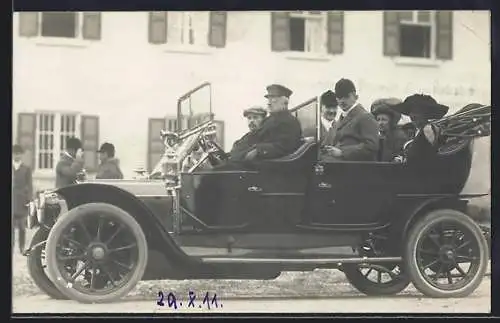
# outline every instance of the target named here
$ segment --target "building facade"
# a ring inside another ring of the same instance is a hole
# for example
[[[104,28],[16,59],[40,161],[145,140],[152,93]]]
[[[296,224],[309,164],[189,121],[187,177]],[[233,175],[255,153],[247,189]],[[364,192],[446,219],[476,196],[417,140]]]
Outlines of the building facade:
[[[490,14],[486,11],[412,11],[398,12],[340,11],[318,12],[240,12],[25,12],[13,14],[13,139],[28,148],[27,161],[33,165],[36,184],[39,188],[52,187],[54,179],[54,168],[67,136],[75,135],[81,137],[85,148],[86,168],[91,171],[97,166],[96,148],[105,141],[114,143],[125,177],[132,177],[134,167],[150,168],[163,149],[158,137],[160,128],[175,128],[175,115],[179,96],[206,81],[211,83],[211,104],[217,120],[224,126],[223,140],[226,151],[247,129],[241,111],[251,105],[264,104],[265,86],[271,83],[282,83],[294,90],[290,104],[296,105],[332,87],[340,77],[351,78],[357,86],[361,102],[366,108],[377,98],[391,96],[403,98],[414,93],[427,93],[456,110],[471,102],[490,104]],[[483,166],[478,168],[477,183],[489,182],[489,139],[476,147]]]

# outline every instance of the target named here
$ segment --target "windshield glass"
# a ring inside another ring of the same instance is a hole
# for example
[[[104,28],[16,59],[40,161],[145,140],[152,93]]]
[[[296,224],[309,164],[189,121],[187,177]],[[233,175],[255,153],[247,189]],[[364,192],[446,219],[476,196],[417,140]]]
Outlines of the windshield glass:
[[[317,113],[318,101],[316,96],[291,109],[292,114],[297,117],[301,125],[303,137],[314,137],[317,141]]]
[[[210,83],[203,83],[180,97],[178,100],[178,115],[177,115],[179,127],[178,132],[183,132],[192,128],[197,125],[212,119],[211,100],[211,87]]]

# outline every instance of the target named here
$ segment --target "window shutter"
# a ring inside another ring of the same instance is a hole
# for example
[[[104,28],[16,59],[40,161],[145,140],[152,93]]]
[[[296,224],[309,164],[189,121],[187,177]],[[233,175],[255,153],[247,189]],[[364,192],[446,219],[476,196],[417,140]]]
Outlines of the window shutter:
[[[84,168],[89,172],[96,172],[98,167],[98,158],[97,151],[99,148],[99,118],[96,116],[85,115],[81,117],[81,136],[82,144],[84,152]]]
[[[39,16],[38,12],[20,12],[19,15],[19,35],[23,37],[34,37],[38,35],[39,21]]]
[[[149,29],[148,34],[149,42],[153,44],[165,44],[167,41],[167,34],[168,16],[167,12],[149,12]]]
[[[290,27],[289,14],[286,12],[273,12],[271,15],[271,29],[272,27],[271,36],[271,43],[272,51],[286,51],[290,50]]]
[[[329,11],[327,16],[328,34],[327,46],[328,48],[328,53],[333,54],[339,54],[343,53],[344,37],[343,26],[344,20],[344,16],[342,11]]]
[[[29,165],[32,169],[36,168],[35,162],[36,136],[36,114],[32,113],[19,113],[18,116],[17,130],[17,134],[16,143],[22,146],[25,151],[23,162],[27,165]]]
[[[436,58],[444,60],[452,60],[453,43],[453,39],[452,34],[453,29],[452,12],[450,11],[436,11],[436,24],[437,28],[436,35]]]
[[[154,118],[150,118],[148,126],[148,155],[147,160],[148,172],[151,172],[156,165],[160,160],[162,155],[164,152],[165,147],[160,135],[160,131],[166,129],[166,121],[164,118],[160,119]]]
[[[399,44],[400,42],[400,33],[399,16],[399,12],[395,11],[385,11],[383,14],[383,31],[384,39],[383,46],[384,56],[399,56],[400,52]]]
[[[219,146],[223,149],[224,149],[224,135],[225,137],[224,121],[218,120],[214,120],[214,122],[216,126],[216,141]]]
[[[83,12],[83,38],[90,40],[101,40],[101,12]]]
[[[222,11],[210,11],[209,36],[209,46],[219,48],[225,47],[226,41],[227,19],[227,13]]]

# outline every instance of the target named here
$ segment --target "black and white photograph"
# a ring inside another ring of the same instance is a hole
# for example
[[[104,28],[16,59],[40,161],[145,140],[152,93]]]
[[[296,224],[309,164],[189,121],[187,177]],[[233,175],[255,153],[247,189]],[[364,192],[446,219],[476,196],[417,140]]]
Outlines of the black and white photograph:
[[[333,313],[491,313],[491,13],[485,10],[325,11],[291,11],[17,11],[13,12],[12,83],[12,310],[13,314],[110,313]]]

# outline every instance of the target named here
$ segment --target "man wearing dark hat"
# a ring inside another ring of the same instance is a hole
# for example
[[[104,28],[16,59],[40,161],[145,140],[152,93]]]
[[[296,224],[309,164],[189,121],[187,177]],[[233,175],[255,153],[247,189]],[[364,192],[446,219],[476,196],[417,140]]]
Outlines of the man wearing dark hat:
[[[393,106],[402,102],[402,101],[396,98],[379,99],[374,102],[371,107],[371,111],[378,123],[379,127],[379,148],[377,160],[380,161],[389,162],[394,161],[394,159],[402,154],[403,146],[408,139],[402,130],[398,129],[397,125],[401,118],[401,114],[390,108]]]
[[[408,97],[401,103],[393,107],[394,110],[405,115],[409,116],[416,129],[415,137],[410,141],[405,144],[404,149],[405,160],[409,162],[416,160],[430,162],[437,156],[437,138],[439,134],[439,129],[435,126],[429,123],[430,120],[440,119],[445,116],[450,107],[437,103],[435,99],[428,95],[420,94],[415,94]],[[424,163],[419,163],[423,165]]]
[[[375,161],[377,156],[378,148],[378,125],[373,115],[365,110],[357,101],[358,97],[353,82],[347,79],[340,79],[335,86],[335,95],[342,113],[337,123],[335,133],[323,144],[320,156],[322,160],[327,161],[347,160],[356,161]]]
[[[27,206],[33,196],[32,176],[32,172],[31,168],[23,163],[22,159],[24,152],[23,148],[19,145],[14,145],[12,153],[12,200],[13,205],[12,208],[12,225],[12,247],[14,247],[15,241],[15,229],[18,229],[18,244],[20,252],[24,253],[25,242],[26,220],[28,211]]]
[[[321,95],[320,100],[321,107],[320,130],[320,134],[321,142],[328,141],[327,136],[332,136],[335,131],[335,120],[337,116],[338,110],[338,103],[334,92],[328,90]]]
[[[256,144],[256,131],[261,125],[263,121],[267,115],[267,111],[263,108],[259,106],[255,106],[244,110],[243,115],[247,119],[249,130],[245,135],[234,143],[232,149],[229,154],[229,160],[240,160],[244,159],[248,151],[252,147]]]
[[[268,100],[268,107],[270,114],[262,123],[260,128],[257,129],[255,133],[256,140],[254,145],[246,152],[245,160],[264,159],[270,159],[282,157],[293,152],[298,149],[301,143],[302,132],[300,124],[296,117],[293,116],[288,109],[289,98],[293,92],[284,86],[277,84],[272,84],[267,87],[267,93],[265,96]]]
[[[66,150],[62,153],[59,161],[56,166],[56,188],[61,188],[73,184],[75,184],[78,177],[82,172],[84,163],[82,144],[78,138],[72,137],[67,139],[66,144]]]
[[[115,156],[115,148],[113,144],[107,142],[102,144],[99,150],[98,150],[100,162],[96,175],[96,179],[123,179],[123,175],[120,169],[119,164],[119,160]]]

